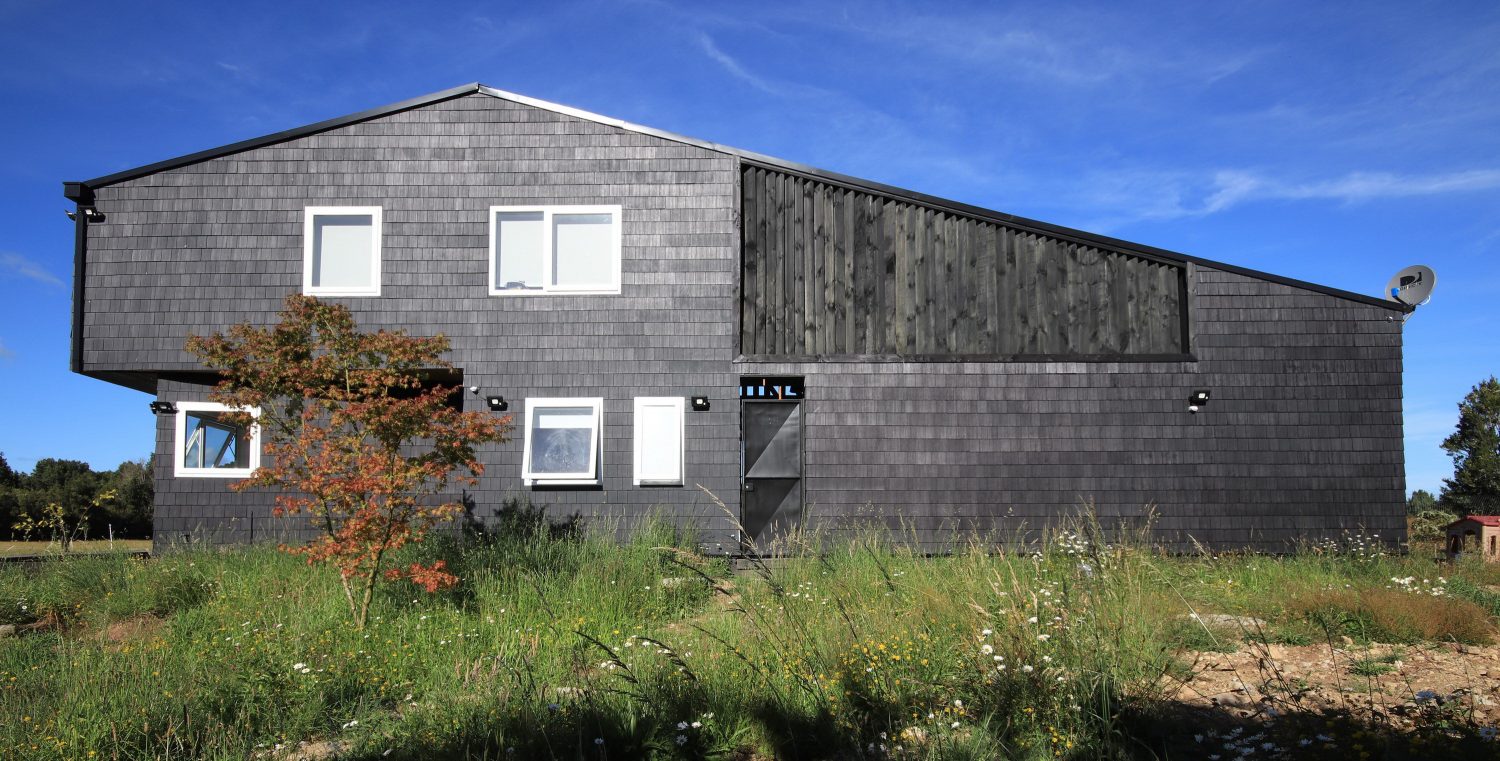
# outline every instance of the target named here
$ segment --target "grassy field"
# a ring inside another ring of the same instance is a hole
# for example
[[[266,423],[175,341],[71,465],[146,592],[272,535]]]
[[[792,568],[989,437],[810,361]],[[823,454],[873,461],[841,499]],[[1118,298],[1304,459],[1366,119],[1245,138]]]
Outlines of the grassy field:
[[[99,540],[79,541],[72,543],[71,552],[82,554],[110,552],[130,552],[151,551],[153,541],[148,540]],[[60,554],[62,548],[57,542],[31,541],[29,542],[0,542],[0,557]]]
[[[1335,713],[1301,716],[1270,710],[1250,719],[1185,712],[1169,699],[1173,684],[1194,669],[1185,652],[1242,647],[1248,640],[1332,646],[1490,642],[1500,608],[1497,570],[1474,564],[1439,568],[1427,557],[1389,556],[1362,542],[1322,546],[1295,557],[1167,557],[1133,544],[1107,545],[1064,532],[1038,552],[960,552],[946,558],[917,558],[878,533],[798,551],[786,562],[735,575],[724,561],[697,556],[690,538],[657,528],[622,546],[600,536],[557,534],[530,523],[482,541],[422,546],[424,558],[446,557],[464,582],[433,597],[404,586],[385,589],[367,631],[352,629],[337,581],[326,571],[266,548],[170,554],[150,561],[90,556],[29,568],[0,568],[0,622],[21,626],[19,635],[0,640],[0,749],[23,758],[279,758],[337,748],[340,758],[797,759],[1204,758],[1201,732],[1228,739],[1229,758],[1480,758],[1500,750],[1485,727],[1455,701],[1398,732]]]

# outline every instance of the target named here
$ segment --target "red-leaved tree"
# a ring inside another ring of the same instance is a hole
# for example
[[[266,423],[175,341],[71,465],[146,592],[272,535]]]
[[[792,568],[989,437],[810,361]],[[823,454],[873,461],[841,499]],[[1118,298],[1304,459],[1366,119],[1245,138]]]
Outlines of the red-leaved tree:
[[[461,412],[448,403],[457,388],[423,381],[452,366],[441,357],[450,347],[445,336],[413,337],[402,331],[361,332],[347,307],[296,294],[287,297],[279,323],[266,329],[239,323],[224,334],[189,337],[185,348],[222,376],[210,398],[237,409],[259,408],[258,418],[245,411],[230,415],[231,424],[259,426],[263,456],[260,468],[230,488],[277,487],[275,515],[309,514],[320,534],[307,545],[282,549],[305,556],[309,564],[324,562],[336,565],[356,627],[365,627],[376,581],[406,579],[432,592],[458,583],[442,562],[393,567],[392,554],[407,543],[418,542],[436,525],[460,516],[463,506],[444,496],[451,485],[473,484],[484,469],[474,453],[478,444],[504,440],[512,419],[483,412]]]

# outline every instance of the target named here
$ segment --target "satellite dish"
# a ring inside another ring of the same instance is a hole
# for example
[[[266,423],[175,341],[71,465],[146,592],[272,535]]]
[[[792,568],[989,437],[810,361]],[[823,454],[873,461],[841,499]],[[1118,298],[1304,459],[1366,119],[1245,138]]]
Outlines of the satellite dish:
[[[1394,275],[1388,283],[1384,294],[1386,299],[1410,306],[1419,306],[1428,302],[1436,280],[1436,276],[1432,269],[1423,265],[1414,265],[1403,269]]]

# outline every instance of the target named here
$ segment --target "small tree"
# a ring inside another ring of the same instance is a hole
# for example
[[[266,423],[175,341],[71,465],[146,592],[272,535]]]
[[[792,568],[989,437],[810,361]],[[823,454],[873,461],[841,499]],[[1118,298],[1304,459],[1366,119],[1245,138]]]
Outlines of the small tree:
[[[1457,430],[1440,445],[1453,458],[1455,466],[1454,476],[1446,481],[1441,501],[1465,514],[1482,514],[1500,512],[1500,382],[1493,376],[1477,384],[1460,404]]]
[[[94,514],[117,498],[115,490],[103,490],[83,503],[71,503],[67,505],[55,502],[50,502],[36,510],[35,516],[30,512],[23,512],[11,528],[26,541],[33,535],[44,536],[59,544],[62,554],[68,554],[74,541],[87,540],[90,521]]]
[[[431,528],[462,513],[462,503],[441,498],[451,484],[474,484],[483,470],[473,449],[481,443],[504,440],[511,420],[480,412],[461,412],[448,404],[456,387],[423,383],[424,373],[453,367],[440,356],[450,348],[446,337],[410,337],[402,331],[360,332],[348,308],[297,294],[287,297],[279,324],[266,329],[236,324],[226,335],[190,336],[186,349],[223,374],[211,398],[237,409],[259,408],[258,418],[242,412],[230,416],[230,423],[259,426],[263,440],[261,468],[230,488],[268,487],[289,490],[276,496],[276,515],[309,514],[320,535],[305,546],[282,548],[306,557],[308,563],[327,562],[336,565],[356,627],[364,628],[377,579],[407,579],[431,592],[458,582],[441,560],[430,566],[391,567],[391,553],[408,543],[421,541]]]

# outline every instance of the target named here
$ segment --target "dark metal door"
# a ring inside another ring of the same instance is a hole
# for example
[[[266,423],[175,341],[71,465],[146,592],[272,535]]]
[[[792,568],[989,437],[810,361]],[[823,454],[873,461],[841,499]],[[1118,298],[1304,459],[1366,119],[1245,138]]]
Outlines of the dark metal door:
[[[803,466],[800,403],[793,401],[742,401],[742,477],[741,521],[745,535],[742,540],[746,551],[765,553],[773,542],[801,526],[803,516]]]

